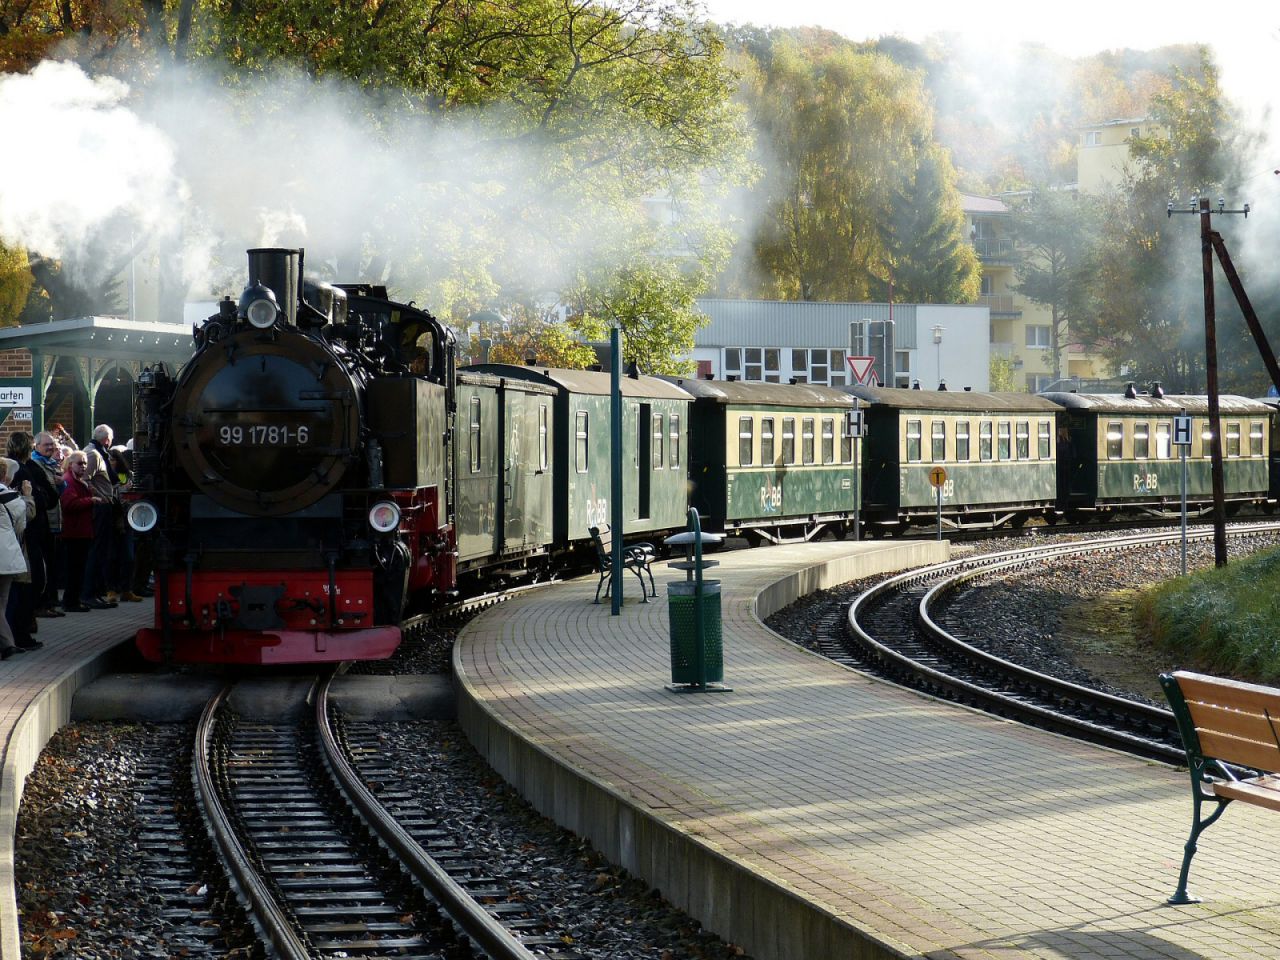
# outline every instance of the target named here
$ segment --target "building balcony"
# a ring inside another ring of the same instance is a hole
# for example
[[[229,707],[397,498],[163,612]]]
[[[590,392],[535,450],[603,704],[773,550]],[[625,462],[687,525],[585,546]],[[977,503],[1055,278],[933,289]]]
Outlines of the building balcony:
[[[1010,238],[974,238],[972,242],[981,262],[986,263],[996,263],[1013,264],[1016,260],[1016,252],[1014,246],[1014,241]]]
[[[1013,296],[1008,294],[993,295],[980,295],[978,302],[988,307],[992,319],[1020,319],[1023,312],[1015,307]]]

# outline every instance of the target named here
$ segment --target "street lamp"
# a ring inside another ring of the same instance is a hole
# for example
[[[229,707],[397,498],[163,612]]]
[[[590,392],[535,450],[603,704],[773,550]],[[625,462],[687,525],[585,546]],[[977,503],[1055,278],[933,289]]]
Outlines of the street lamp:
[[[934,325],[932,328],[933,341],[936,349],[937,383],[941,383],[941,349],[942,335],[945,328],[941,325]]]

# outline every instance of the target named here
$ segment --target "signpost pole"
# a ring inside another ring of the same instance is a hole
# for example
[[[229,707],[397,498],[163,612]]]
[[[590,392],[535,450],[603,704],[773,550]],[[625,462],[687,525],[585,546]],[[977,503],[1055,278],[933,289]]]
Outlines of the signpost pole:
[[[942,486],[938,485],[936,489],[937,509],[937,540],[942,541],[942,505],[943,495]]]
[[[1181,482],[1181,574],[1186,577],[1187,569],[1187,527],[1188,513],[1187,502],[1188,480],[1188,450],[1191,444],[1192,421],[1185,409],[1181,409],[1178,416],[1174,418],[1173,443],[1179,447],[1182,471]]]
[[[929,474],[929,480],[936,490],[937,504],[937,540],[942,541],[942,513],[943,491],[947,478],[947,473],[944,467],[939,465],[932,468]]]

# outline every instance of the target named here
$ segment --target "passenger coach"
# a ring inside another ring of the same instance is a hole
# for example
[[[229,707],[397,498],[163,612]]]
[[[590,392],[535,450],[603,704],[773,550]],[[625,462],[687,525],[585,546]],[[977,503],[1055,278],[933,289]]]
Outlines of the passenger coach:
[[[828,527],[841,537],[852,527],[858,486],[855,481],[854,446],[848,431],[848,412],[854,407],[851,397],[843,391],[822,386],[676,379],[671,381],[693,395],[692,434],[698,441],[690,453],[690,500],[704,518],[705,529],[741,533],[749,539],[776,541],[810,539]]]
[[[467,367],[467,371],[536,384],[552,389],[553,546],[557,551],[585,545],[590,527],[610,523],[609,499],[611,486],[610,430],[611,376],[601,372],[494,364]],[[623,535],[629,538],[679,528],[686,524],[689,393],[655,376],[622,377],[623,419]]]
[[[1173,443],[1174,418],[1184,411],[1194,422],[1187,456],[1188,508],[1207,512],[1212,502],[1211,451],[1207,397],[1186,395],[1092,395],[1072,393],[1050,393],[1042,395],[1064,409],[1064,442],[1059,457],[1066,508],[1074,512],[1093,511],[1104,513],[1127,507],[1156,515],[1181,513],[1182,453]],[[1261,402],[1228,394],[1219,398],[1226,503],[1232,512],[1247,503],[1262,504],[1276,496],[1277,471],[1273,470],[1276,410]]]
[[[935,467],[942,466],[947,476],[942,488],[942,522],[953,527],[993,527],[1009,523],[1020,527],[1031,515],[1052,514],[1057,502],[1056,423],[1061,408],[1043,398],[1026,394],[907,390],[857,386],[848,390],[866,405],[866,437],[862,462],[865,491],[863,497],[864,518],[873,533],[936,522],[938,507],[937,492],[930,479]]]

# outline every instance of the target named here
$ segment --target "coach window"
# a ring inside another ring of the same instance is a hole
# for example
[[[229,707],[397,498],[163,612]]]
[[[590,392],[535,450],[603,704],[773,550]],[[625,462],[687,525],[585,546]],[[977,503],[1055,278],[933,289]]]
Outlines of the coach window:
[[[539,408],[539,472],[545,472],[549,465],[549,410],[547,404],[542,404]]]
[[[1029,421],[1019,421],[1016,425],[1016,458],[1019,460],[1029,460],[1031,456],[1030,451],[1030,428]]]
[[[669,446],[670,452],[670,467],[674,469],[679,468],[681,461],[681,419],[680,415],[672,413],[669,420],[670,440]]]
[[[1249,425],[1249,457],[1262,457],[1264,445],[1264,427],[1262,422],[1258,421],[1251,421]]]
[[[664,437],[665,433],[664,426],[664,414],[657,413],[652,415],[652,464],[655,471],[664,469]]]
[[[936,462],[943,462],[946,458],[946,422],[942,420],[933,420],[931,426],[931,461]]]
[[[1150,429],[1150,424],[1146,422],[1135,422],[1134,427],[1134,459],[1149,459],[1150,449],[1149,439]]]
[[[787,465],[795,464],[795,418],[783,418],[782,450],[782,464]]]
[[[1052,425],[1050,421],[1041,419],[1038,423],[1038,456],[1040,460],[1047,460],[1051,458],[1052,451],[1051,449]]]
[[[908,462],[921,462],[921,428],[922,422],[918,420],[907,420],[906,425],[906,457]]]
[[[775,422],[773,418],[763,418],[761,422],[761,461],[762,465],[768,466],[773,464],[775,455],[774,442],[774,436]]]
[[[822,462],[825,464],[831,464],[835,462],[834,424],[834,418],[823,418],[821,423],[822,431]]]
[[[1211,457],[1211,449],[1213,436],[1210,425],[1210,421],[1205,420],[1201,422],[1201,445],[1202,449],[1201,453],[1202,457],[1207,458]]]
[[[1227,457],[1235,458],[1239,458],[1241,454],[1241,434],[1240,423],[1237,421],[1229,421],[1226,425],[1225,433],[1226,439],[1226,448],[1225,452]]]
[[[815,462],[815,425],[814,418],[807,417],[802,419],[802,460],[804,464],[811,464]]]
[[[1108,460],[1121,460],[1123,455],[1123,423],[1116,421],[1107,423],[1106,439]]]
[[[970,422],[967,420],[959,420],[956,424],[956,460],[959,462],[967,462],[970,458]]]
[[[470,398],[469,409],[470,413],[469,422],[469,450],[470,472],[474,474],[480,472],[481,452],[480,436],[481,432],[481,404],[479,396],[474,396]]]
[[[576,473],[584,474],[588,472],[588,411],[578,411],[576,415]]]
[[[993,450],[992,442],[993,430],[991,421],[980,421],[980,447],[979,452],[981,461],[991,461]]]
[[[851,427],[850,419],[847,415],[843,420],[843,426],[841,432],[841,462],[847,464],[853,462],[853,438],[850,431]]]
[[[1157,459],[1170,459],[1172,454],[1171,447],[1171,424],[1167,421],[1161,421],[1156,423],[1156,455]]]
[[[753,421],[751,417],[740,417],[739,422],[739,465],[744,466],[749,466],[753,464],[753,454],[754,440]]]
[[[997,458],[1001,461],[1006,461],[1010,459],[1011,451],[1011,425],[1009,421],[998,421],[997,448]]]

